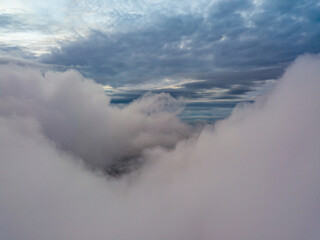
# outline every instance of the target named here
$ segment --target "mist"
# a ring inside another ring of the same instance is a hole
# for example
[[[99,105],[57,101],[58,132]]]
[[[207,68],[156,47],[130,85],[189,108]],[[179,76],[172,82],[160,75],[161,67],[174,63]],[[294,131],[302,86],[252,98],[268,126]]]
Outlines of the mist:
[[[164,93],[157,95],[147,94],[125,108],[111,107],[109,98],[105,94],[102,86],[89,79],[85,79],[77,72],[72,70],[65,72],[47,72],[43,73],[36,69],[26,68],[15,65],[1,65],[0,69],[1,73],[0,92],[1,100],[0,111],[1,117],[13,117],[30,118],[38,124],[42,134],[48,139],[52,141],[56,147],[63,151],[79,157],[89,165],[95,168],[106,168],[117,162],[139,156],[142,149],[152,146],[159,145],[166,147],[173,147],[178,140],[189,136],[188,127],[179,121],[176,115],[183,107],[183,101],[174,99],[169,95]]]
[[[112,106],[101,85],[83,77],[77,71],[57,72],[51,71],[44,73],[37,69],[7,64],[0,67],[0,239],[11,240],[58,239],[79,240],[162,239],[270,240],[318,240],[320,236],[320,124],[320,55],[306,55],[300,57],[288,68],[272,90],[251,104],[243,104],[236,107],[230,117],[196,131],[176,118],[183,106],[183,100],[175,99],[166,94],[153,95],[148,94],[125,107]],[[104,171],[119,162],[130,165],[130,170],[115,179]],[[131,167],[131,163],[140,163],[138,167]]]

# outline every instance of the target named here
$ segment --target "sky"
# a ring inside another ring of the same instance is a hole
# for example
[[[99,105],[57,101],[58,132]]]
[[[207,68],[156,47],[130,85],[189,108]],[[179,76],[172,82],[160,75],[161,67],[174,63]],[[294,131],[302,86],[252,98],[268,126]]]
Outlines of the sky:
[[[320,2],[311,0],[200,0],[196,1],[138,0],[134,1],[30,0],[0,0],[0,240],[107,240],[285,240],[320,240],[320,46]]]
[[[113,104],[126,104],[150,91],[155,93],[166,92],[177,98],[184,98],[186,106],[180,117],[189,122],[200,120],[212,121],[225,118],[238,103],[251,101],[272,87],[276,79],[282,75],[285,69],[297,56],[307,53],[318,53],[320,49],[318,42],[320,38],[320,2],[313,0],[228,0],[172,1],[158,0],[116,1],[100,0],[88,1],[76,0],[34,1],[0,0],[0,52],[1,62],[16,61],[28,61],[34,64],[39,64],[48,69],[63,71],[74,68],[85,76],[104,85],[107,94],[111,95]]]

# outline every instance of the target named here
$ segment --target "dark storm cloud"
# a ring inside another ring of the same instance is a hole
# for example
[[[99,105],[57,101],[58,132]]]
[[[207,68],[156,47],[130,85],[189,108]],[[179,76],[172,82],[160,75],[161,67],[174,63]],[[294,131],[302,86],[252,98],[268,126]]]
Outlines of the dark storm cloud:
[[[243,81],[250,76],[253,69],[267,69],[256,73],[255,79],[277,78],[284,67],[298,55],[307,52],[312,53],[319,52],[320,48],[318,41],[320,37],[320,9],[316,1],[267,1],[255,6],[251,1],[223,1],[212,5],[203,16],[187,15],[177,15],[173,17],[157,16],[153,26],[141,27],[128,32],[105,34],[95,30],[86,38],[82,38],[75,41],[61,43],[61,49],[54,49],[51,54],[42,57],[43,62],[73,66],[85,67],[85,74],[103,82],[116,86],[125,83],[132,83],[160,79],[165,77],[207,79],[206,75],[211,76],[222,71],[230,70],[245,73],[238,81]],[[219,84],[214,78],[210,77],[204,84],[214,85]],[[221,85],[226,84],[228,77],[221,76]],[[192,87],[197,87],[195,83]]]

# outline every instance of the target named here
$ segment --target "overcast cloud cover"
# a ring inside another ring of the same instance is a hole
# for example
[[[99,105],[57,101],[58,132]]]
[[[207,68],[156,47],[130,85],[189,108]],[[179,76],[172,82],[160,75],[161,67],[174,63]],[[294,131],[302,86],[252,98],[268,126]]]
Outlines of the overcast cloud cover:
[[[300,54],[308,52],[313,53],[320,52],[318,41],[320,34],[319,22],[320,8],[318,1],[306,0],[293,1],[289,0],[273,1],[229,0],[225,1],[201,1],[202,12],[187,10],[180,12],[176,10],[156,9],[155,15],[151,18],[148,13],[143,18],[147,23],[131,20],[133,23],[123,20],[130,28],[120,27],[111,32],[99,30],[91,31],[87,37],[82,37],[72,41],[61,42],[60,48],[54,49],[49,54],[42,57],[43,62],[71,66],[84,67],[83,72],[94,77],[99,81],[115,86],[125,83],[132,83],[149,81],[166,77],[177,78],[194,78],[208,81],[213,85],[216,72],[244,71],[262,69],[270,70],[257,76],[257,80],[263,79],[267,73],[273,73],[271,78],[277,78],[280,70]]]
[[[319,53],[320,25],[320,5],[318,0],[140,0],[133,1],[113,0],[48,0],[44,2],[36,0],[0,0],[0,63],[9,58],[28,60],[38,64],[43,64],[46,69],[63,71],[67,69],[75,69],[85,76],[106,85],[106,93],[112,97],[112,103],[127,104],[149,91],[170,93],[174,97],[185,97],[186,107],[180,117],[185,121],[193,123],[198,120],[213,121],[227,117],[235,105],[241,102],[249,102],[269,88],[270,83],[282,75],[284,70],[297,56],[307,53]]]
[[[320,236],[320,161],[320,130],[319,126],[320,116],[320,60],[319,55],[299,57],[288,69],[272,91],[256,100],[254,104],[243,105],[236,108],[230,117],[189,136],[191,130],[174,117],[181,106],[180,102],[165,94],[144,97],[122,109],[110,106],[101,86],[73,71],[63,73],[51,71],[43,74],[33,68],[11,65],[1,65],[0,91],[0,238],[5,240],[64,239],[72,240],[103,239],[191,239],[244,240],[251,239],[298,240],[303,239],[318,240]],[[129,152],[129,156],[140,157],[145,163],[132,173],[114,179],[104,173],[104,168]]]

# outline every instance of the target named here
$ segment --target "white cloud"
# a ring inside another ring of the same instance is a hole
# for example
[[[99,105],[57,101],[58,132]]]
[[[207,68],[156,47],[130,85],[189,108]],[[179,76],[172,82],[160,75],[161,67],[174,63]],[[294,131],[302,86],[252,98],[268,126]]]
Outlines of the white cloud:
[[[82,158],[88,163],[97,166],[107,167],[116,160],[139,155],[140,151],[148,146],[159,145],[170,147],[182,138],[187,136],[187,126],[181,123],[175,115],[180,108],[182,104],[167,94],[155,95],[147,95],[127,107],[121,109],[109,106],[109,98],[105,96],[102,86],[82,77],[78,72],[70,71],[64,73],[52,72],[41,73],[40,71],[16,66],[3,66],[1,68],[0,96],[1,94],[0,113],[4,116],[10,116],[14,115],[34,118],[40,125],[44,135],[52,141],[60,148]],[[166,112],[167,108],[172,112]]]
[[[170,151],[159,148],[150,148],[142,155],[148,162],[140,169],[119,179],[110,179],[101,174],[85,169],[74,155],[79,151],[77,155],[85,160],[99,158],[95,155],[106,148],[106,157],[111,152],[123,151],[141,133],[149,134],[145,141],[161,143],[167,141],[168,133],[173,144],[185,129],[170,113],[163,112],[176,101],[166,95],[148,96],[123,110],[115,109],[110,107],[101,87],[73,72],[62,73],[50,72],[44,76],[33,70],[2,65],[0,83],[0,239],[71,239],[222,239],[226,240],[269,239],[279,240],[306,239],[315,240],[320,238],[320,193],[318,185],[320,181],[320,133],[319,56],[306,56],[298,59],[288,70],[271,93],[257,100],[254,104],[238,107],[229,118],[202,130],[198,135],[179,142],[176,148]],[[58,144],[66,144],[62,149]],[[90,152],[88,156],[81,151]]]

